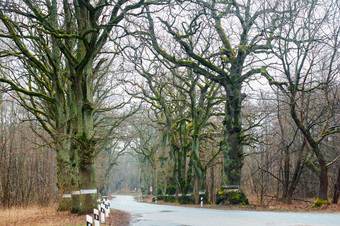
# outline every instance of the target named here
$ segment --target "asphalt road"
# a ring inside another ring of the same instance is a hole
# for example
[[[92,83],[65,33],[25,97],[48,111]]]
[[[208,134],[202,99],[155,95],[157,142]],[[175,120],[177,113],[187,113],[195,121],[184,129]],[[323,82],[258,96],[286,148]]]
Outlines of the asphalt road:
[[[252,226],[275,225],[273,226],[282,225],[286,226],[291,225],[297,225],[304,226],[309,225],[340,226],[340,213],[305,213],[283,212],[246,211],[228,210],[220,210],[201,208],[193,208],[142,203],[136,202],[132,196],[116,196],[116,198],[111,201],[111,208],[122,210],[128,212],[132,215],[132,220],[130,225],[135,226],[216,226],[220,226],[224,225],[229,226],[239,226],[248,225]]]

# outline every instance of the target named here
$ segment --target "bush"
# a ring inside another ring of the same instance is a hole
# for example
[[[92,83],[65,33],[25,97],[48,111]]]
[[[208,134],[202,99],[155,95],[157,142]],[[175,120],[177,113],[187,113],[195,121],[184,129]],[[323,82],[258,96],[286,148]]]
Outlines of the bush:
[[[177,202],[176,198],[174,196],[170,195],[166,196],[165,195],[164,201],[167,202],[173,202],[171,203]]]
[[[179,197],[179,200],[180,204],[194,204],[194,198],[191,194],[191,196],[183,196]]]
[[[175,195],[176,191],[176,185],[172,184],[169,184],[167,189],[166,194],[171,195]]]

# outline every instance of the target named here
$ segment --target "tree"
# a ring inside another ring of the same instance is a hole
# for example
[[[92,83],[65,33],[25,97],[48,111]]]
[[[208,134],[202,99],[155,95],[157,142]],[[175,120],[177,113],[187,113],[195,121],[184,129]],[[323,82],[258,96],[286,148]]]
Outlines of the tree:
[[[96,83],[100,78],[99,73],[108,56],[100,53],[112,34],[117,39],[125,32],[118,28],[129,12],[142,6],[144,1],[133,1],[121,0],[117,2],[101,0],[97,1],[81,0],[70,1],[66,0],[38,1],[25,0],[20,5],[15,1],[7,1],[1,3],[0,17],[4,25],[4,29],[1,33],[1,37],[5,38],[8,48],[1,52],[1,56],[13,59],[18,59],[22,68],[20,75],[16,72],[9,76],[7,71],[2,71],[0,81],[6,83],[19,95],[19,99],[22,105],[33,114],[54,140],[58,156],[58,180],[59,192],[63,192],[63,183],[68,185],[64,188],[70,191],[74,189],[91,189],[96,187],[94,168],[93,164],[97,140],[94,127],[94,117],[100,110],[95,98]],[[72,211],[80,213],[91,213],[97,198],[93,195],[81,195],[72,200]]]
[[[140,42],[140,48],[134,47],[132,52],[126,53],[131,62],[134,66],[136,71],[143,77],[135,82],[131,81],[124,81],[129,84],[132,84],[127,87],[128,92],[133,96],[144,100],[150,104],[155,116],[149,118],[156,121],[160,126],[159,131],[165,139],[162,144],[166,141],[170,147],[169,155],[173,166],[173,177],[170,181],[169,187],[176,186],[177,193],[186,194],[193,189],[196,198],[195,202],[198,202],[199,191],[206,189],[206,172],[209,167],[218,154],[218,151],[213,152],[212,156],[205,159],[203,157],[203,144],[208,140],[212,140],[212,134],[205,131],[210,129],[214,130],[215,126],[211,119],[216,113],[216,106],[220,105],[222,101],[219,95],[220,86],[199,75],[194,73],[190,70],[173,67],[167,62],[163,61],[157,57],[157,55],[144,46],[148,43]],[[134,92],[130,91],[132,86],[139,88]],[[203,159],[207,161],[203,165]]]
[[[337,82],[336,76],[339,68],[336,61],[338,55],[339,35],[339,27],[329,23],[329,21],[338,18],[339,12],[334,6],[334,2],[319,4],[319,1],[305,2],[295,1],[282,5],[284,13],[281,17],[280,25],[276,24],[279,28],[276,33],[266,34],[277,37],[275,42],[271,43],[272,53],[276,56],[278,60],[277,64],[274,64],[272,73],[278,76],[272,76],[266,74],[269,84],[277,86],[282,93],[287,97],[291,116],[294,122],[304,136],[306,144],[316,157],[318,162],[318,166],[308,159],[308,163],[318,176],[320,185],[319,190],[318,199],[314,206],[318,206],[328,203],[328,169],[327,156],[322,144],[326,137],[339,132],[339,126],[337,120],[333,120],[336,115],[333,110],[336,102],[336,96],[333,91]]]
[[[254,74],[263,74],[265,69],[257,66],[262,63],[255,57],[268,49],[268,43],[273,39],[264,37],[263,30],[257,27],[262,24],[262,17],[270,18],[277,5],[265,4],[259,6],[249,1],[245,4],[235,1],[182,1],[177,5],[175,0],[172,6],[162,8],[162,16],[152,12],[155,8],[149,7],[147,16],[148,26],[147,30],[150,36],[144,36],[147,43],[165,60],[169,61],[173,66],[190,68],[193,72],[202,75],[223,87],[225,101],[223,127],[223,140],[220,146],[223,156],[222,185],[240,185],[241,171],[244,159],[243,154],[243,132],[241,120],[241,114],[242,104],[246,96],[241,90],[246,81]],[[170,39],[176,44],[167,47],[159,40]],[[233,29],[228,28],[233,25]]]

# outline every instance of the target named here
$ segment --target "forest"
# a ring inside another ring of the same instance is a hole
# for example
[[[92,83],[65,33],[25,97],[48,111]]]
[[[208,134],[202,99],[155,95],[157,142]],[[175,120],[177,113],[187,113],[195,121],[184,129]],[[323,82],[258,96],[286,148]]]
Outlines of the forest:
[[[38,0],[0,0],[0,203],[3,207],[37,205],[48,205],[53,202],[58,202],[58,210],[68,210],[75,214],[91,213],[98,197],[120,191],[139,191],[171,202],[198,203],[201,196],[208,203],[245,205],[251,203],[263,205],[275,199],[287,204],[295,200],[306,202],[315,207],[338,202],[340,191],[340,40],[340,3],[336,0]],[[96,193],[75,195],[75,191],[96,190]],[[72,198],[65,198],[65,194],[72,194]]]

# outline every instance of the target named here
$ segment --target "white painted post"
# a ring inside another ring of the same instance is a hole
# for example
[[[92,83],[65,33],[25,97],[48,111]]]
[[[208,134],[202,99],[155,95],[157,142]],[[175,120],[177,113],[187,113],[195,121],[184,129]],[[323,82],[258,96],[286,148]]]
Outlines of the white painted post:
[[[101,200],[99,199],[97,199],[98,210],[100,211],[101,207],[100,209],[101,204]]]
[[[101,223],[105,223],[105,205],[103,204],[101,204],[101,213],[100,220],[101,218]]]
[[[86,218],[87,226],[92,226],[93,224],[93,220],[91,216],[87,215],[86,214]]]
[[[110,201],[108,201],[108,212],[110,215]]]
[[[203,197],[201,197],[201,207],[203,207]]]
[[[106,199],[104,203],[105,205],[105,216],[108,217],[109,216],[108,203]]]
[[[96,209],[93,210],[94,214],[94,226],[100,226],[99,219],[99,211]]]

